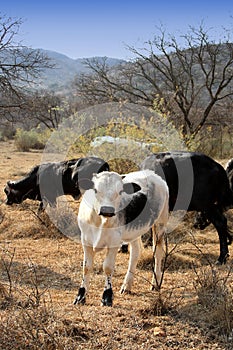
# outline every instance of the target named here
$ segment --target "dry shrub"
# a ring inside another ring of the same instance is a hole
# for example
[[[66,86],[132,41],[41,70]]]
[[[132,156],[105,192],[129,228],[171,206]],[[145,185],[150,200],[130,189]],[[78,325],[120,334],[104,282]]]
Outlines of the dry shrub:
[[[73,237],[79,230],[77,227],[77,218],[71,211],[60,208],[48,208],[44,211],[38,213],[38,202],[34,203],[31,201],[24,201],[22,204],[5,209],[4,219],[1,225],[2,235],[4,234],[4,238],[10,239],[15,238],[30,238],[34,239],[45,238],[58,239],[64,237],[63,232],[66,227]],[[50,219],[54,217],[54,221]]]
[[[6,294],[6,290],[3,284],[1,282],[0,285],[0,298],[3,298]]]
[[[45,303],[38,306],[40,307],[27,309],[17,308],[6,314],[3,321],[0,325],[0,343],[3,350],[14,349],[24,350],[28,349],[61,350],[69,349],[70,350],[77,349],[79,342],[85,342],[88,338],[83,327],[68,319],[63,317],[59,317],[54,311],[51,303]]]
[[[15,139],[15,143],[17,150],[21,151],[26,152],[30,151],[30,149],[43,149],[50,134],[48,131],[44,132],[44,136],[41,132],[40,134],[36,129],[31,129],[30,131],[26,131],[22,129],[17,129],[16,132]]]
[[[175,287],[170,286],[169,288],[162,288],[159,290],[155,290],[151,292],[151,293],[149,305],[150,306],[140,311],[143,315],[162,316],[168,315],[172,316],[176,316],[178,313],[180,308],[183,304],[185,296],[185,286],[179,295],[178,296],[177,291]]]
[[[205,321],[207,327],[213,330],[215,334],[224,335],[231,338],[233,327],[233,290],[229,283],[230,279],[231,271],[230,269],[227,274],[217,267],[208,265],[207,267],[203,267],[198,270],[194,268],[196,278],[194,285],[197,295],[197,301],[199,305],[201,305],[200,315]]]
[[[4,284],[0,283],[0,299],[1,313],[0,334],[0,343],[1,349],[7,350],[14,349],[22,350],[26,349],[63,350],[70,350],[77,349],[78,342],[84,342],[89,338],[86,334],[85,325],[81,325],[59,314],[55,309],[48,289],[41,287],[38,269],[32,262],[31,265],[25,264],[19,272],[14,271],[14,264],[18,265],[15,260],[14,251],[6,250],[2,252],[1,265],[2,276],[6,281]],[[26,287],[22,287],[22,280],[25,284],[25,275],[28,280]]]
[[[6,302],[8,298],[8,296],[7,291],[5,287],[1,282],[0,284],[0,308],[4,308],[6,304]]]
[[[115,171],[121,174],[127,174],[127,173],[139,170],[139,169],[138,165],[133,162],[132,160],[123,158],[113,158],[115,159],[111,159],[108,161],[111,171]]]
[[[159,291],[153,293],[154,295],[153,299],[151,300],[150,307],[147,311],[152,315],[157,316],[163,316],[168,314],[172,312],[172,310],[175,310],[174,306],[171,301],[171,296],[170,292],[168,295],[166,292]]]
[[[3,222],[5,214],[4,213],[2,209],[0,207],[0,224]]]

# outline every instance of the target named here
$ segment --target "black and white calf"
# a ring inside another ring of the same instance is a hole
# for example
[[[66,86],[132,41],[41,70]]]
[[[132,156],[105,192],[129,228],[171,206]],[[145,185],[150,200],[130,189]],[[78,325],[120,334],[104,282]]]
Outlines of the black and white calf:
[[[75,199],[80,199],[81,193],[78,184],[78,180],[82,178],[92,178],[93,173],[98,173],[102,171],[109,171],[109,165],[103,159],[96,157],[87,157],[85,158],[81,158],[58,162],[45,163],[40,165],[36,165],[25,177],[16,181],[8,181],[4,189],[4,191],[7,197],[6,202],[7,205],[18,204],[22,203],[24,200],[29,199],[40,201],[40,209],[43,209],[43,201],[46,205],[48,202],[51,206],[55,206],[57,197],[64,195],[71,195]],[[75,182],[73,178],[73,177],[75,177]]]
[[[113,172],[103,172],[93,176],[92,181],[89,180],[78,183],[86,190],[80,204],[78,216],[78,221],[81,232],[81,239],[84,251],[83,274],[83,279],[77,296],[74,303],[85,303],[87,293],[89,289],[90,274],[92,270],[94,257],[95,253],[105,248],[107,251],[103,266],[106,279],[102,299],[102,305],[111,306],[113,301],[112,278],[117,252],[122,242],[128,242],[131,246],[128,270],[121,288],[121,293],[132,290],[131,289],[138,259],[140,255],[141,245],[140,236],[153,226],[153,236],[155,252],[155,269],[152,282],[152,286],[160,286],[161,278],[161,261],[164,255],[164,249],[163,245],[164,233],[168,219],[168,188],[164,180],[153,172],[149,170],[144,170],[123,175]]]
[[[233,207],[233,194],[229,184],[230,164],[228,172],[218,163],[211,158],[203,154],[194,152],[181,152],[165,152],[152,154],[145,159],[141,165],[141,169],[148,169],[152,170],[166,180],[169,190],[169,207],[170,211],[177,210],[198,211],[201,215],[202,221],[210,222],[214,225],[219,235],[220,249],[220,255],[218,259],[219,264],[225,263],[229,254],[228,250],[228,246],[232,241],[232,237],[229,230],[226,217],[224,215],[224,211]]]

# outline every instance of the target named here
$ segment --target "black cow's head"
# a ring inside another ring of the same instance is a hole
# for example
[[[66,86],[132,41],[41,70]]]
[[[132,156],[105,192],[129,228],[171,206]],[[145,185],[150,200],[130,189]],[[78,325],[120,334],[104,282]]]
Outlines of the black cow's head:
[[[24,193],[23,193],[15,188],[15,183],[11,181],[8,181],[6,186],[4,189],[5,195],[6,193],[7,198],[5,203],[8,205],[10,205],[15,204],[13,203],[19,204],[23,201],[24,197]]]
[[[30,199],[34,199],[41,200],[37,187],[33,187],[29,189],[28,188],[22,189],[22,188],[18,186],[18,184],[12,181],[8,181],[6,187],[5,185],[4,191],[7,197],[6,201],[5,202],[7,205],[18,204],[22,203],[25,199],[29,198]]]
[[[109,165],[106,161],[100,158],[96,157],[87,157],[85,158],[80,158],[77,162],[73,167],[72,172],[72,179],[79,188],[79,184],[78,184],[81,179],[92,179],[94,173],[100,173],[104,171],[108,171],[110,170]]]

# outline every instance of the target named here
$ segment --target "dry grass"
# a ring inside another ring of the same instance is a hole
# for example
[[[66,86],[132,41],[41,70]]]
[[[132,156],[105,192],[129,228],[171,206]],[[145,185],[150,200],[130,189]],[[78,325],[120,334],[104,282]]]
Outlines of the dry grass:
[[[204,232],[192,230],[192,215],[169,237],[167,266],[161,292],[150,291],[152,253],[149,247],[145,249],[139,262],[132,294],[122,295],[118,293],[125,274],[128,261],[128,254],[118,253],[115,274],[113,279],[115,295],[113,308],[104,308],[100,306],[104,277],[102,271],[103,252],[96,255],[95,267],[91,282],[91,289],[85,306],[74,306],[72,302],[77,292],[82,276],[82,249],[76,234],[77,227],[75,220],[79,204],[69,199],[70,209],[60,206],[59,223],[51,223],[47,214],[37,215],[37,203],[28,200],[22,205],[7,207],[4,203],[4,194],[1,190],[0,198],[2,203],[0,207],[0,259],[0,348],[5,350],[12,349],[68,349],[143,349],[203,349],[220,350],[233,348],[232,331],[233,327],[232,310],[232,291],[233,281],[231,269],[232,265],[231,257],[225,266],[215,267],[214,263],[218,257],[219,249],[217,232],[210,225]],[[12,143],[1,143],[0,172],[0,184],[2,189],[8,179],[17,179],[25,173],[34,165],[40,163],[41,152],[20,153],[16,151]],[[69,230],[70,239],[59,232],[55,224]],[[228,212],[229,223],[232,223],[231,212]]]

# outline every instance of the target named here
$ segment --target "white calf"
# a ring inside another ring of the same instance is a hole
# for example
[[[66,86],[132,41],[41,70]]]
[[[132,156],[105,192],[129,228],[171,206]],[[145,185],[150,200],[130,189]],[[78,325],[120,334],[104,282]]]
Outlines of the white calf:
[[[140,237],[150,229],[156,227],[153,230],[153,237],[155,252],[155,271],[157,284],[160,284],[161,278],[161,261],[164,255],[163,244],[164,231],[168,220],[168,187],[163,179],[150,170],[142,170],[144,171],[133,172],[126,175],[120,175],[114,172],[103,172],[93,176],[92,181],[88,180],[78,183],[80,187],[86,190],[79,207],[78,221],[81,232],[81,239],[84,251],[83,274],[83,279],[77,296],[74,303],[85,303],[86,297],[89,287],[90,273],[93,267],[94,253],[104,248],[108,249],[103,265],[103,269],[106,276],[104,291],[102,298],[102,305],[111,306],[113,300],[112,279],[115,263],[116,255],[122,242],[126,242],[130,243],[130,256],[128,269],[121,290],[122,293],[131,290],[136,267],[140,254],[141,241]],[[154,276],[151,284],[155,284]]]

